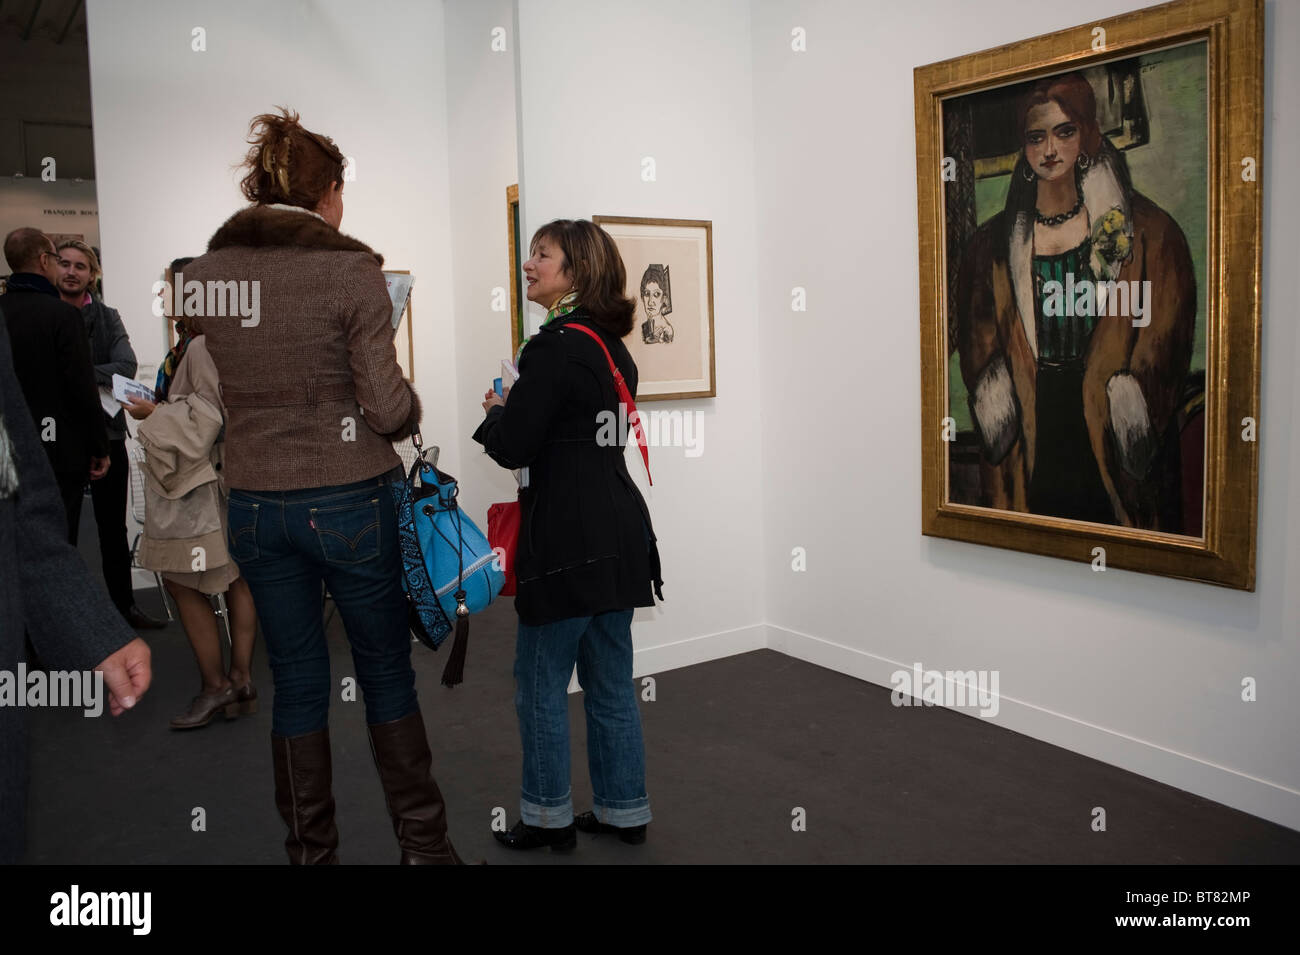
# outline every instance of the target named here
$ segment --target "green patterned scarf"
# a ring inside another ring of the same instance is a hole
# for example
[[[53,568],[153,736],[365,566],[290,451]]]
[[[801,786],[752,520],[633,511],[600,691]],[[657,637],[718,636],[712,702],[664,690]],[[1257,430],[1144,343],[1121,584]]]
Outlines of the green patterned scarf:
[[[559,299],[548,311],[542,325],[547,325],[556,319],[567,315],[574,311],[579,305],[577,291],[571,291]],[[517,368],[521,353],[533,336],[527,336],[522,342],[514,357],[515,364]]]
[[[155,401],[161,403],[167,398],[171,382],[177,368],[189,345],[195,336],[190,333],[183,323],[177,321],[176,328],[178,338],[176,343],[166,355],[158,372],[155,388]]]

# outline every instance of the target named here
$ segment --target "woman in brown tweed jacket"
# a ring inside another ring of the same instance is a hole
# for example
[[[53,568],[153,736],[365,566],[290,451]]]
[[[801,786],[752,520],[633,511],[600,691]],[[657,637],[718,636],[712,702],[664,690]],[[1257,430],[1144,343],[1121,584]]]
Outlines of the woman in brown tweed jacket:
[[[285,110],[253,119],[243,192],[255,205],[235,214],[213,235],[206,254],[186,267],[182,287],[188,324],[205,337],[220,377],[227,416],[225,473],[230,493],[228,535],[230,551],[253,592],[274,678],[272,738],[277,806],[289,830],[286,844],[292,863],[337,862],[327,717],[332,683],[321,611],[322,584],[329,590],[343,619],[364,701],[372,749],[405,863],[460,863],[447,834],[444,800],[430,770],[432,760],[414,687],[406,597],[402,588],[395,513],[388,484],[402,474],[392,442],[407,436],[420,419],[420,404],[397,364],[381,255],[340,231],[344,158],[331,139],[303,129],[296,115]]]

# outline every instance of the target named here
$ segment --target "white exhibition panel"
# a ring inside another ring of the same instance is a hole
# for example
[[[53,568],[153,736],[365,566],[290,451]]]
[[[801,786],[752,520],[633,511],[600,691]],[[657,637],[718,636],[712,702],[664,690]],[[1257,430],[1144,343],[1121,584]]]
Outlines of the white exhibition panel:
[[[1257,593],[1251,593],[1024,554],[921,536],[920,357],[913,67],[1151,5],[1143,0],[1109,0],[1093,5],[919,0],[905,5],[806,0],[755,3],[753,34],[758,172],[760,317],[764,380],[782,384],[763,393],[766,616],[773,648],[885,685],[895,669],[998,670],[1003,701],[995,723],[1300,829],[1300,751],[1294,744],[1300,701],[1291,690],[1300,676],[1300,446],[1295,435],[1300,396],[1293,382],[1300,346],[1295,327],[1298,186],[1288,172],[1299,145],[1294,118],[1300,111],[1300,78],[1292,51],[1300,47],[1300,2],[1267,4],[1264,188],[1263,388]],[[807,287],[808,312],[795,316],[789,309],[791,287]],[[791,548],[807,550],[807,572],[791,573]],[[1242,679],[1258,680],[1259,701],[1242,702]],[[789,49],[794,27],[807,31],[807,53]]]

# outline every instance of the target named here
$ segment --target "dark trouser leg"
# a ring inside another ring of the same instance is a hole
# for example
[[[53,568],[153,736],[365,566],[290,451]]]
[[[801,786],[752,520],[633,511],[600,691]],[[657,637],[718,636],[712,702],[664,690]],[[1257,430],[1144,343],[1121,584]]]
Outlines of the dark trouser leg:
[[[129,463],[124,440],[110,440],[110,469],[104,477],[91,483],[91,492],[98,533],[103,574],[109,595],[120,612],[126,613],[134,604],[130,564],[130,552],[127,540],[126,521]]]
[[[66,474],[58,474],[56,478],[67,516],[69,529],[69,542],[75,546],[77,543],[81,509],[84,492],[85,478],[81,476],[73,476]]]

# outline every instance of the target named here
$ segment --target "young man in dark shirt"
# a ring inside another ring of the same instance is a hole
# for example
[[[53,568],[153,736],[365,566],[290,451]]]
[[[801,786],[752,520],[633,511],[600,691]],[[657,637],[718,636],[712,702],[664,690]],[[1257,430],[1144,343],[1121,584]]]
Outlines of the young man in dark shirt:
[[[91,493],[97,527],[103,574],[110,597],[131,625],[139,629],[158,629],[166,624],[147,616],[135,604],[131,579],[131,562],[126,529],[129,465],[126,448],[127,429],[124,412],[118,407],[116,414],[106,420],[109,443],[110,468],[105,476],[91,485]],[[98,257],[90,246],[79,240],[66,240],[58,245],[59,263],[58,292],[63,301],[81,311],[89,344],[96,385],[111,392],[114,374],[133,379],[139,364],[118,311],[92,296],[89,290],[101,274]]]

